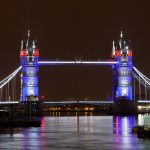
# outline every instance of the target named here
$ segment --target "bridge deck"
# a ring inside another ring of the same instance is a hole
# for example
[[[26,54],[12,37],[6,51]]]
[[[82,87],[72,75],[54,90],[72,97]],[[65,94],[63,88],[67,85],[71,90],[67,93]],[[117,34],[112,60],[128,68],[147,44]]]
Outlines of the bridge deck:
[[[43,103],[46,104],[73,104],[77,103],[82,104],[113,104],[113,101],[65,101],[55,102],[57,101],[50,102],[47,101]],[[0,105],[11,104],[18,104],[21,102],[17,101],[0,101]],[[138,103],[146,103],[144,104],[150,103],[150,100],[138,100]]]

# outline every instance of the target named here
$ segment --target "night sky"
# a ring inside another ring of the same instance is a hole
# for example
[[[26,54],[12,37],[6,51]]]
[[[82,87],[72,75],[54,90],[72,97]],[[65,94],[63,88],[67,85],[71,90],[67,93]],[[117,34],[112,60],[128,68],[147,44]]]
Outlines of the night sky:
[[[132,41],[132,45],[134,58],[133,57],[134,65],[140,69],[146,76],[150,77],[150,68],[149,70],[150,61],[150,2],[137,0],[100,0],[96,1],[92,0],[79,1],[67,0],[69,1],[57,0],[8,0],[0,2],[0,50],[1,54],[0,65],[0,79],[2,79],[20,65],[20,59],[19,55],[20,49],[20,41],[26,37],[28,28],[30,29],[33,37],[38,40],[38,43],[40,51],[40,60],[54,58],[66,59],[75,58],[91,58],[110,59],[112,46],[112,40],[118,40],[120,32],[122,29],[125,36]],[[112,81],[111,67],[107,66],[44,66],[40,68],[39,77],[40,95],[44,95],[46,99],[53,100],[67,99],[73,97],[81,99],[86,97],[90,97],[93,99],[105,99],[111,95]]]

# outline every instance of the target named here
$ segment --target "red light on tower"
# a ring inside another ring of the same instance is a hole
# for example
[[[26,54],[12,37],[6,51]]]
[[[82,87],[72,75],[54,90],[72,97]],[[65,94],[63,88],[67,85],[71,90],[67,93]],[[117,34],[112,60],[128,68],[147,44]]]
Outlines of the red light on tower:
[[[20,52],[20,56],[22,57],[23,56],[27,56],[27,52],[23,50],[23,51]]]
[[[41,98],[42,101],[46,98],[42,95]]]
[[[118,49],[116,52],[116,56],[119,56],[117,57],[121,56],[121,53]]]
[[[132,56],[132,51],[131,49],[128,53],[128,56]]]
[[[34,52],[34,56],[39,56],[39,51],[36,49]]]

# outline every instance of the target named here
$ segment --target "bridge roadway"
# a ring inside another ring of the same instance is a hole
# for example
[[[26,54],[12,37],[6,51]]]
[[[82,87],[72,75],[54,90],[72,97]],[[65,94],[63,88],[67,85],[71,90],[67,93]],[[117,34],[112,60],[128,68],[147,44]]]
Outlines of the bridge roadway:
[[[66,101],[54,102],[50,102],[46,101],[46,102],[43,103],[46,104],[77,104],[75,103],[82,104],[113,104],[113,101]],[[20,103],[20,101],[0,101],[0,105],[6,105],[10,104],[11,105],[15,105]],[[138,100],[139,105],[140,103],[145,104],[150,104],[150,100]]]

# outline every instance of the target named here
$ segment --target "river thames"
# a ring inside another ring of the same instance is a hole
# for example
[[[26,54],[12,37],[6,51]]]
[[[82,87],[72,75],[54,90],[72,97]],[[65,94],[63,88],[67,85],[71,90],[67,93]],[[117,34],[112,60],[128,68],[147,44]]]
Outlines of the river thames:
[[[49,114],[51,115],[42,118],[42,125],[38,128],[34,128],[14,129],[10,131],[6,130],[6,131],[1,129],[0,138],[0,149],[9,149],[34,150],[45,150],[49,149],[56,150],[76,150],[74,149],[83,150],[97,150],[102,149],[106,150],[115,149],[128,149],[126,150],[135,149],[133,150],[143,149],[147,150],[150,149],[150,139],[139,139],[136,134],[132,134],[131,130],[134,125],[142,125],[144,121],[143,119],[144,115],[132,116],[96,116],[91,113],[83,113],[81,116],[78,112],[74,115],[70,114],[64,116],[58,112],[57,112]]]

